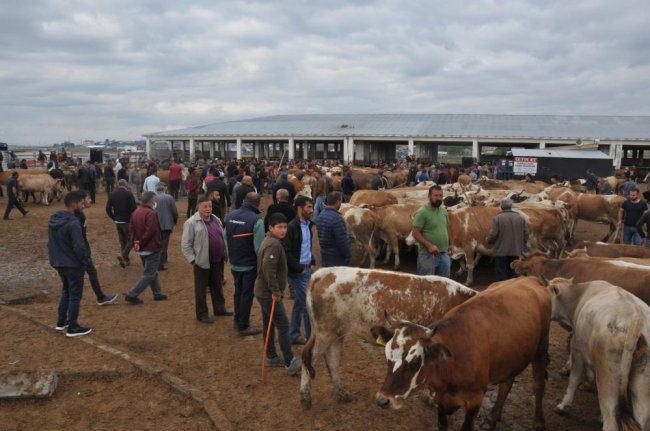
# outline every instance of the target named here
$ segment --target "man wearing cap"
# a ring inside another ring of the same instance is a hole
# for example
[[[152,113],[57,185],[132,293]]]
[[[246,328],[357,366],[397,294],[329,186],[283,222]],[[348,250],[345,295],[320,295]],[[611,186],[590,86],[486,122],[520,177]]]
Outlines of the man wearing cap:
[[[160,260],[158,270],[166,270],[167,268],[169,239],[171,235],[172,231],[178,220],[178,212],[175,200],[172,196],[166,193],[166,184],[161,182],[156,184],[155,210],[157,214],[162,238],[162,248],[160,256]]]
[[[109,196],[105,209],[107,214],[114,222],[117,229],[120,245],[120,253],[117,258],[120,262],[120,266],[124,268],[130,264],[129,254],[133,245],[128,241],[129,223],[131,215],[136,209],[137,205],[134,197],[128,188],[128,183],[125,179],[118,180],[118,189],[112,192]]]
[[[160,258],[160,253],[162,249],[162,236],[160,230],[157,213],[154,209],[156,205],[156,194],[152,192],[144,192],[140,199],[141,204],[133,213],[131,219],[129,229],[129,241],[133,244],[133,248],[140,256],[144,267],[144,271],[141,278],[134,287],[129,290],[125,297],[126,302],[133,304],[142,304],[143,302],[138,296],[145,290],[147,286],[151,286],[153,294],[153,299],[157,301],[167,299],[167,295],[163,294],[161,288],[158,275],[158,270]]]
[[[239,209],[241,207],[245,197],[251,192],[257,193],[253,185],[252,177],[248,176],[244,176],[241,181],[241,185],[234,190],[234,194],[233,198],[234,204],[235,209]]]
[[[501,201],[501,206],[502,212],[495,216],[493,220],[491,229],[487,237],[487,241],[488,245],[492,245],[492,255],[494,256],[496,275],[496,280],[501,281],[516,277],[516,273],[510,268],[510,263],[520,257],[526,249],[526,245],[528,240],[528,228],[525,219],[518,213],[512,210],[513,200],[506,198]]]

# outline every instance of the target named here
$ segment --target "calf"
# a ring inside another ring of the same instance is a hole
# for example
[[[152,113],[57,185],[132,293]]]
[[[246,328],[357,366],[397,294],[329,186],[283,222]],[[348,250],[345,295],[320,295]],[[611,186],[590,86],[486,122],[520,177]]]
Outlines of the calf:
[[[448,310],[474,296],[477,292],[449,279],[435,276],[421,276],[378,270],[373,270],[345,267],[321,268],[313,274],[309,283],[307,302],[313,332],[302,353],[303,363],[301,382],[301,401],[304,407],[311,407],[311,381],[315,376],[314,362],[319,356],[324,355],[330,376],[335,386],[337,398],[341,401],[350,401],[350,396],[344,388],[339,375],[339,365],[342,344],[345,336],[352,333],[367,338],[372,326],[380,324],[384,321],[383,311],[390,308],[398,317],[423,324],[440,319]]]
[[[429,327],[406,321],[397,322],[388,318],[392,331],[384,327],[374,327],[372,332],[386,341],[385,353],[388,363],[386,379],[376,397],[377,404],[384,408],[399,409],[407,397],[415,391],[427,389],[433,393],[438,404],[438,428],[446,431],[448,416],[463,406],[466,411],[462,431],[472,431],[488,385],[499,384],[498,397],[488,421],[493,428],[500,419],[502,408],[516,376],[532,363],[534,392],[536,401],[535,416],[535,430],[544,430],[542,402],[548,358],[548,342],[551,313],[551,299],[542,282],[532,276],[497,283],[446,313],[444,317]]]
[[[56,180],[48,174],[37,174],[35,175],[20,176],[18,180],[19,189],[25,193],[41,193],[42,197],[40,201],[46,205],[49,205],[49,196],[52,192],[56,198],[57,194],[60,201],[61,185],[60,187],[61,180]]]
[[[650,369],[647,365],[650,358],[646,343],[650,335],[650,307],[628,292],[605,281],[596,281],[574,284],[571,280],[557,278],[551,281],[548,288],[552,299],[552,319],[558,321],[572,329],[571,350],[571,372],[566,394],[557,408],[559,412],[566,412],[573,401],[576,389],[585,372],[593,372],[595,376],[601,413],[603,420],[603,430],[650,430]]]
[[[578,207],[577,217],[582,220],[602,222],[609,224],[610,228],[608,234],[601,240],[606,243],[615,231],[618,218],[618,213],[621,206],[625,199],[624,197],[615,195],[606,195],[580,194],[577,198],[577,209]]]
[[[386,255],[383,263],[386,264],[390,261],[391,251],[394,252],[395,258],[393,269],[398,270],[400,265],[399,248],[400,240],[405,240],[409,235],[412,230],[412,220],[416,212],[421,206],[420,204],[395,204],[387,206],[374,208],[376,219],[379,238],[383,239],[387,245]]]

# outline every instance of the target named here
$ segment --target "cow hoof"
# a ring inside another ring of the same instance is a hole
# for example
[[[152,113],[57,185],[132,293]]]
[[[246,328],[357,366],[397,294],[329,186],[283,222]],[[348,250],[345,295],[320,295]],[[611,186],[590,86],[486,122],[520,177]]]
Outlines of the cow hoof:
[[[301,405],[303,409],[309,409],[312,407],[312,403],[311,396],[308,394],[301,394]]]
[[[341,389],[336,392],[337,401],[340,402],[350,402],[354,399],[353,398],[350,393],[343,389]]]
[[[584,381],[586,382],[581,383],[579,386],[580,389],[587,392],[594,393],[598,390],[597,389],[594,383],[595,382]]]
[[[564,415],[568,414],[568,407],[562,407],[561,405],[557,405],[554,410],[555,412],[556,413],[560,415]]]
[[[570,369],[566,368],[564,368],[559,371],[559,375],[565,378],[568,378],[570,375]]]

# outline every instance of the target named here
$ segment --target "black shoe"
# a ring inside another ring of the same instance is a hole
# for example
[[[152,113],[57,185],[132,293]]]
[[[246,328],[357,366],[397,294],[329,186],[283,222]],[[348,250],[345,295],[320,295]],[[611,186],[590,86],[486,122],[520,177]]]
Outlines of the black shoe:
[[[300,336],[293,340],[292,340],[291,344],[298,345],[305,345],[307,341],[304,336]]]
[[[233,311],[232,311],[225,309],[220,309],[222,310],[218,310],[214,313],[215,315],[216,316],[232,316],[234,315]]]
[[[167,300],[168,298],[169,297],[165,294],[155,294],[153,298],[155,300],[153,301],[158,301]]]
[[[68,328],[66,335],[68,337],[77,337],[86,335],[91,333],[93,329],[79,326],[75,328]]]
[[[242,336],[250,336],[257,335],[261,333],[262,333],[262,329],[250,327],[249,328],[242,330],[239,331],[239,335]]]
[[[208,316],[203,316],[199,318],[198,319],[196,319],[202,323],[210,324],[214,323],[214,319]]]
[[[131,304],[137,305],[142,304],[145,302],[137,297],[134,297],[129,295],[125,295],[125,301]]]
[[[162,265],[158,267],[159,272],[160,271],[164,271],[168,269],[169,268],[165,265]]]
[[[27,209],[24,213],[23,211],[23,216],[26,216],[29,212]]]

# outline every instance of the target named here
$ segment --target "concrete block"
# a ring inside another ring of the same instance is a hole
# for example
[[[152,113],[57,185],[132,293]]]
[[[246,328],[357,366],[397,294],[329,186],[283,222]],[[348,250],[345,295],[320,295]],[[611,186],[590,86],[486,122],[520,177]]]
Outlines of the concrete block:
[[[50,398],[57,386],[58,380],[58,376],[56,372],[52,371],[36,371],[34,372],[10,372],[0,373],[0,398]]]

